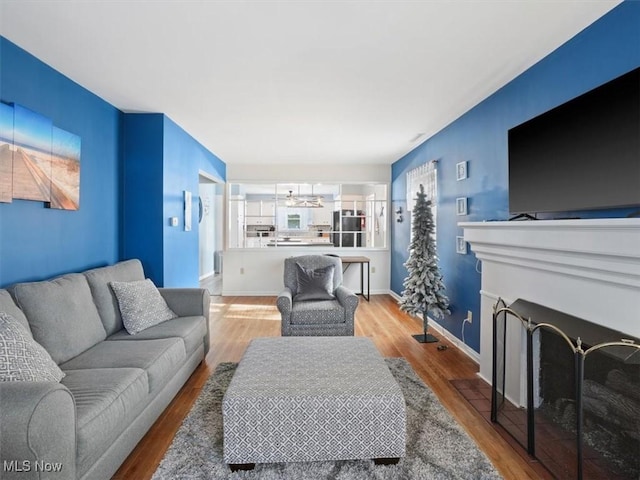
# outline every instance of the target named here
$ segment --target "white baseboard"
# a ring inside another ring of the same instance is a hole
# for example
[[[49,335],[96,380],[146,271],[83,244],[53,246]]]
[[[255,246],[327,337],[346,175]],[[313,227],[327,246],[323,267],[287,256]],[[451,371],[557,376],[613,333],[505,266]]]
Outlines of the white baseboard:
[[[435,320],[429,316],[429,326],[438,332],[475,362],[479,365],[480,361],[479,353],[474,350],[465,343],[464,343]],[[401,297],[393,291],[389,291],[388,294],[398,301],[400,301]]]
[[[277,296],[279,292],[273,293],[275,292],[253,291],[248,291],[244,290],[240,291],[225,291],[224,288],[221,295],[224,296]]]
[[[210,272],[203,275],[199,276],[199,281],[202,281],[206,279],[215,275],[215,272],[213,271]]]
[[[460,339],[459,339],[454,335],[439,324],[430,317],[429,320],[429,326],[435,329],[445,337],[459,349],[469,357],[477,364],[479,365],[480,361],[479,353],[475,351]]]
[[[391,296],[396,300],[399,301],[401,300],[401,296],[395,293],[394,291],[390,290],[387,293]]]
[[[486,382],[487,384],[492,385],[492,380],[487,378],[484,376],[479,372],[478,373],[477,371],[476,376]]]

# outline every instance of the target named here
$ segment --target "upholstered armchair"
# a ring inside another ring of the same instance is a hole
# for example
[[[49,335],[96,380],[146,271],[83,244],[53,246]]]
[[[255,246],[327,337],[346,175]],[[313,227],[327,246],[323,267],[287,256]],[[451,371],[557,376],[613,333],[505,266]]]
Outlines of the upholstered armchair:
[[[354,315],[359,302],[357,295],[342,284],[342,264],[339,257],[323,255],[305,255],[285,259],[284,268],[284,289],[277,298],[277,307],[282,317],[281,332],[282,336],[349,336],[354,334]]]

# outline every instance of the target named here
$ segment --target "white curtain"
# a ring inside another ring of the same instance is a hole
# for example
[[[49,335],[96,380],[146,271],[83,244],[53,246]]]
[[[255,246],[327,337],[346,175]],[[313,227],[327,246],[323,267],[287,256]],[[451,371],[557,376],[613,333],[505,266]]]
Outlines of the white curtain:
[[[437,195],[437,161],[433,160],[411,170],[407,174],[407,211],[411,211],[417,198],[417,193],[419,190],[419,185],[423,184],[427,199],[432,201],[434,207],[435,207]]]

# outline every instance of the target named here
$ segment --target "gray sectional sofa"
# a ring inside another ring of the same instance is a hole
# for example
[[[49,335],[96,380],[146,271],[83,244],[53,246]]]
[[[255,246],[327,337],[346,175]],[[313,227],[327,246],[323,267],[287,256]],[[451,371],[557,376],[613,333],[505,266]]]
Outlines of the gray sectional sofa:
[[[168,307],[178,316],[131,336],[124,328],[118,302],[110,282],[133,282],[145,279],[140,261],[128,260],[114,265],[66,275],[46,281],[17,284],[0,292],[0,310],[16,319],[49,354],[65,375],[60,382],[26,381],[0,381],[0,478],[101,479],[110,478],[174,397],[207,353],[209,346],[209,296],[206,290],[194,288],[158,288]]]

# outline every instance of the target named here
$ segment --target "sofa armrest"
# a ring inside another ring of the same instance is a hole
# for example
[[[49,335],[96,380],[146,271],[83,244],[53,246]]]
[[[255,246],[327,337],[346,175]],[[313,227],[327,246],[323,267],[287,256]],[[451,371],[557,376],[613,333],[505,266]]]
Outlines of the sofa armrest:
[[[76,478],[76,420],[74,399],[70,391],[62,384],[53,382],[1,382],[0,387],[0,466],[3,479],[66,479]]]
[[[182,317],[187,316],[201,316],[205,317],[207,333],[204,340],[205,355],[208,353],[210,345],[210,295],[208,290],[199,288],[158,288],[170,309],[178,315]]]
[[[196,288],[160,288],[158,289],[170,308],[179,316],[204,316],[209,320],[210,295],[206,289]]]

